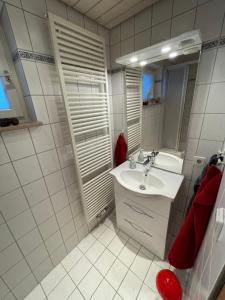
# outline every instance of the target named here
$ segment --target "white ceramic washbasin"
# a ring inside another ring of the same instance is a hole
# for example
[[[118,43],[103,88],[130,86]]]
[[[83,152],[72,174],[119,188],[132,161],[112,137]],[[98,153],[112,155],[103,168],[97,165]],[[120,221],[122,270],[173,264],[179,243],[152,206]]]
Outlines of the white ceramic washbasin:
[[[167,170],[172,172],[180,174],[182,173],[183,159],[175,155],[169,153],[163,152],[159,152],[159,153],[156,157],[154,165],[154,167]],[[146,157],[151,154],[151,150],[150,152],[146,151],[144,151],[144,156]],[[137,160],[138,158],[139,152],[135,154],[135,159]]]
[[[136,169],[129,169],[129,161],[125,162],[118,167],[114,169],[110,172],[111,174],[117,181],[120,184],[125,188],[136,193],[141,194],[144,196],[151,195],[160,195],[168,198],[172,200],[175,198],[178,191],[183,180],[183,175],[176,174],[159,169],[152,168],[148,173],[146,177],[144,171],[144,166],[138,163]],[[142,185],[146,186],[143,191],[140,187]]]

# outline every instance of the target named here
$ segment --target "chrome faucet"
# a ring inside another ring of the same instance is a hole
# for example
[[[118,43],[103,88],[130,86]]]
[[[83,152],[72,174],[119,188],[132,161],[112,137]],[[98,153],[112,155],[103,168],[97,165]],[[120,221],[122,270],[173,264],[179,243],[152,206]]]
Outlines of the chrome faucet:
[[[148,173],[151,169],[152,165],[153,165],[152,156],[147,156],[147,160],[143,163],[144,169],[144,173],[146,177]]]

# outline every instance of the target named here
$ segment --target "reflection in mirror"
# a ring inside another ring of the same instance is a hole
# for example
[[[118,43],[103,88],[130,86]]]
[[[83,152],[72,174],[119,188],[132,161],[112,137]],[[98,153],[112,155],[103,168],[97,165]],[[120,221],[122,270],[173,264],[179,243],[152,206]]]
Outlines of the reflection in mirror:
[[[176,43],[171,40],[163,42],[163,45],[160,44],[140,50],[140,54],[145,57],[145,62],[139,61],[139,69],[141,64],[142,66],[142,124],[142,137],[141,148],[143,149],[145,158],[154,150],[159,152],[155,158],[153,166],[177,173],[182,173],[183,160],[187,144],[188,128],[189,121],[194,92],[201,45],[200,44],[191,49],[181,49],[176,52],[170,47],[167,54],[155,55],[154,58],[148,57],[148,51],[152,53],[158,49],[166,49],[165,45],[173,45],[178,48],[183,43],[184,47],[190,47],[190,38],[186,41],[181,42],[177,36]],[[135,53],[123,57],[116,60],[124,64],[128,61],[127,66],[137,68],[138,62],[131,63],[132,57],[138,58],[139,54]],[[139,151],[134,156],[138,162]],[[197,39],[199,43],[200,37]]]

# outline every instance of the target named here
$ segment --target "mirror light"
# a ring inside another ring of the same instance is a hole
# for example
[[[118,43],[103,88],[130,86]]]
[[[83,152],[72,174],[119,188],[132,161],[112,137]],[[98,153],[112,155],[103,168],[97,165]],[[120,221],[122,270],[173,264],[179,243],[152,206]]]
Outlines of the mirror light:
[[[130,58],[130,62],[133,63],[137,62],[138,60],[139,59],[135,56],[134,56]]]
[[[166,46],[162,48],[161,51],[163,53],[169,53],[167,52],[171,51],[171,47],[170,46]]]
[[[145,61],[141,61],[140,64],[142,66],[144,66],[148,63]]]
[[[176,58],[174,57],[178,56],[178,52],[172,52],[169,54],[169,58]]]

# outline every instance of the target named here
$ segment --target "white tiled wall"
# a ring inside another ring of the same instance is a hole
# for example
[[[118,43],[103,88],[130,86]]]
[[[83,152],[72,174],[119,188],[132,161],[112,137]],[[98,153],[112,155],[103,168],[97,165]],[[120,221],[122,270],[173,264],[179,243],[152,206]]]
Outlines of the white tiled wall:
[[[88,228],[83,214],[70,139],[64,111],[58,77],[56,71],[55,65],[36,61],[22,59],[16,61],[16,66],[22,86],[26,102],[33,107],[37,119],[43,122],[43,126],[35,128],[3,133],[0,138],[0,234],[1,238],[0,253],[0,279],[1,285],[0,298],[13,299],[23,299],[51,270],[55,266],[67,255],[88,232]],[[106,29],[56,0],[39,1],[33,0],[10,0],[5,3],[3,22],[12,53],[18,48],[44,54],[53,55],[48,27],[48,21],[45,17],[46,9],[94,32],[98,33],[106,38],[107,50],[109,43],[108,33]]]

